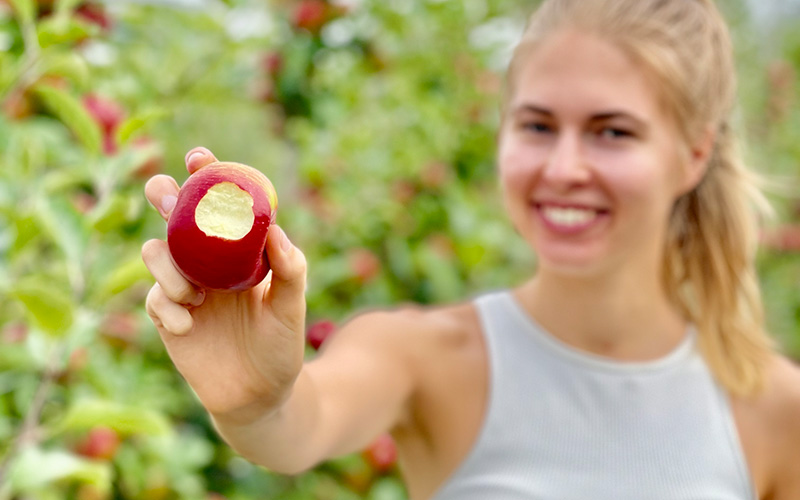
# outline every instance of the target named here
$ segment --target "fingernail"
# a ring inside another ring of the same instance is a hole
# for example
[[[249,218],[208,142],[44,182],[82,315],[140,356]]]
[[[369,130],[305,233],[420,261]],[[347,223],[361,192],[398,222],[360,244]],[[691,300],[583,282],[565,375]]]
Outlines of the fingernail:
[[[281,229],[280,228],[281,234],[280,247],[284,252],[288,252],[289,251],[291,247],[291,243],[288,238],[285,232]]]
[[[189,152],[185,158],[185,162],[188,166],[193,159],[201,157],[205,155],[205,151],[201,150],[195,150],[190,152]]]
[[[196,306],[201,306],[205,299],[205,292],[201,291],[196,295],[195,299],[191,302],[191,305]]]
[[[168,215],[172,211],[176,205],[177,200],[177,196],[173,195],[164,195],[161,200],[161,210],[164,215]]]

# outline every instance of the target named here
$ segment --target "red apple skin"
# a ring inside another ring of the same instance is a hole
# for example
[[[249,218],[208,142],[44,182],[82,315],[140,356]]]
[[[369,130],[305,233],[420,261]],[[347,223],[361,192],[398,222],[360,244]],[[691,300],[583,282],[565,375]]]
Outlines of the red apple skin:
[[[306,334],[306,338],[309,345],[315,350],[319,350],[324,341],[336,331],[336,324],[329,320],[320,320],[310,326],[309,327]]]
[[[172,259],[178,269],[189,281],[202,288],[220,291],[242,291],[253,287],[263,280],[270,269],[265,250],[268,229],[274,221],[277,208],[277,198],[273,185],[266,176],[259,171],[246,165],[230,162],[216,162],[202,168],[190,176],[180,190],[176,204],[169,218],[167,240]],[[211,187],[222,182],[232,182],[252,196],[253,200],[254,223],[249,233],[238,240],[230,240],[205,234],[195,223],[195,208]]]
[[[294,12],[293,19],[293,23],[296,28],[307,30],[312,33],[318,33],[327,20],[329,7],[327,3],[323,0],[303,0],[297,6]]]
[[[83,104],[85,108],[101,127],[106,134],[112,134],[125,117],[125,113],[121,105],[110,99],[94,94],[87,94],[83,99]]]
[[[85,439],[77,445],[76,450],[77,453],[86,457],[99,460],[109,460],[113,459],[120,444],[120,438],[116,431],[107,427],[98,426],[91,429]]]
[[[397,449],[396,444],[392,436],[388,433],[384,433],[377,437],[363,452],[364,457],[369,464],[376,470],[383,473],[391,470],[395,465],[397,461]]]

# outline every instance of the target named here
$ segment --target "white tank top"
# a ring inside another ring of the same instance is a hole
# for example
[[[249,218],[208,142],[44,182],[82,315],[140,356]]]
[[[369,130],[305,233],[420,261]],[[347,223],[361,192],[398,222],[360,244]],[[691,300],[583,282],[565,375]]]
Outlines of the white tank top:
[[[575,349],[547,333],[526,314],[508,291],[486,294],[476,301],[488,350],[490,387],[488,406],[479,437],[465,460],[433,498],[437,500],[750,500],[757,498],[745,461],[726,392],[716,383],[695,346],[695,333],[692,328],[678,347],[661,359],[645,362],[619,362]]]

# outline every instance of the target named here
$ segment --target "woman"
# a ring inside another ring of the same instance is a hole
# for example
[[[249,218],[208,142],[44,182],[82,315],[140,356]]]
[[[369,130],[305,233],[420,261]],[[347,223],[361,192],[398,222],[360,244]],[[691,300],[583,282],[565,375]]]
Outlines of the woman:
[[[742,166],[729,122],[734,100],[734,72],[728,31],[712,0],[547,0],[535,13],[510,65],[499,140],[499,174],[510,219],[538,257],[536,275],[516,289],[483,295],[476,300],[431,309],[409,308],[363,314],[343,327],[314,361],[303,364],[305,259],[277,226],[270,230],[267,251],[273,270],[272,280],[244,293],[221,294],[194,289],[173,267],[164,241],[146,242],[142,256],[157,281],[146,305],[176,366],[196,392],[223,437],[244,456],[277,472],[296,473],[334,456],[357,450],[388,429],[397,442],[411,499],[438,499],[705,499],[800,499],[800,371],[773,350],[762,325],[762,311],[753,262],[756,234],[753,203],[761,201],[752,178]],[[147,183],[147,196],[167,219],[179,187],[174,180],[160,176]],[[186,158],[190,174],[215,159],[208,150],[196,147]]]

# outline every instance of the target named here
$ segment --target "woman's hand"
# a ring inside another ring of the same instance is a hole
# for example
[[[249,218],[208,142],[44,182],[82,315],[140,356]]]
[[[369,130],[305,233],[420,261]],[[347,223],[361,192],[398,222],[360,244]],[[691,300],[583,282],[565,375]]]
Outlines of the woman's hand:
[[[306,262],[302,252],[291,244],[282,229],[274,225],[269,228],[266,250],[272,271],[263,282],[252,289],[240,292],[221,292],[198,289],[183,277],[173,263],[166,242],[162,240],[151,240],[145,243],[142,250],[143,260],[156,281],[147,297],[146,308],[158,331],[175,366],[194,390],[204,406],[216,418],[247,423],[275,411],[287,399],[303,364],[304,342]],[[180,188],[175,180],[165,175],[158,175],[149,180],[145,188],[146,197],[167,221],[174,206]],[[195,148],[186,155],[186,167],[190,174],[217,160],[206,148]]]

